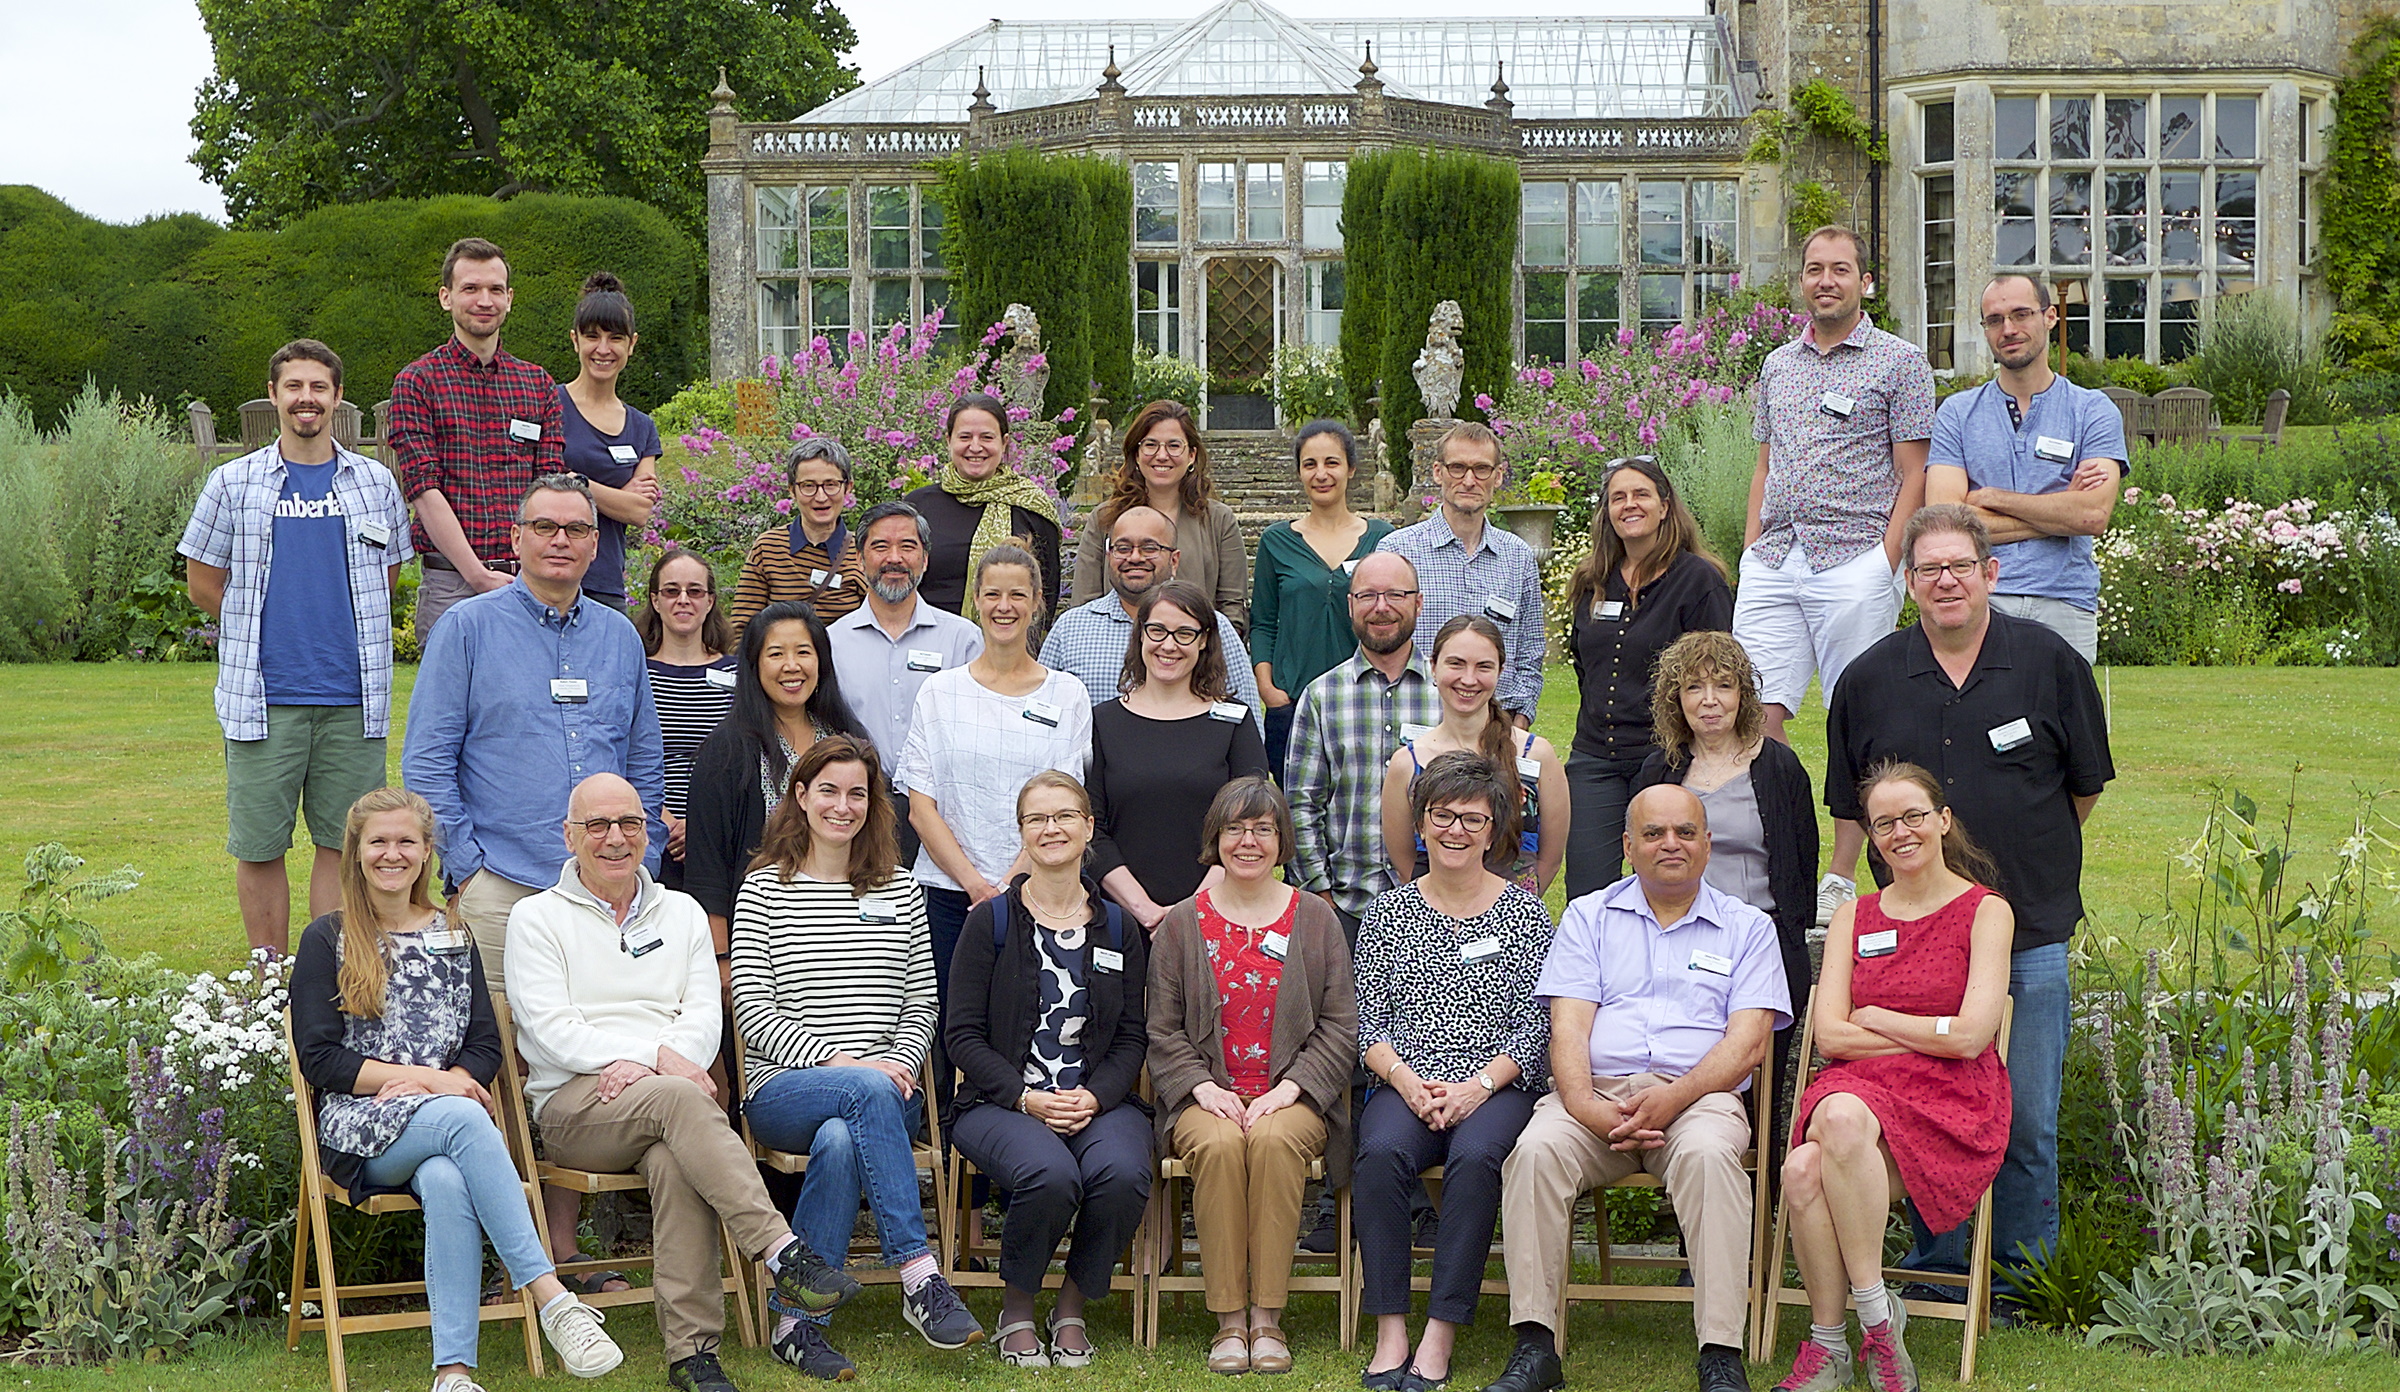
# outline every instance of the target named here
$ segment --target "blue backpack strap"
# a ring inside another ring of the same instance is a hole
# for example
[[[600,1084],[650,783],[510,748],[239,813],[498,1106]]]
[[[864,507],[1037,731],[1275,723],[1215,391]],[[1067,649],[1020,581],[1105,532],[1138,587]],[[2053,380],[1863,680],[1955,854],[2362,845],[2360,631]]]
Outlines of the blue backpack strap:
[[[1123,916],[1121,907],[1114,900],[1103,900],[1110,948],[1117,951],[1122,951],[1123,933],[1122,926]]]

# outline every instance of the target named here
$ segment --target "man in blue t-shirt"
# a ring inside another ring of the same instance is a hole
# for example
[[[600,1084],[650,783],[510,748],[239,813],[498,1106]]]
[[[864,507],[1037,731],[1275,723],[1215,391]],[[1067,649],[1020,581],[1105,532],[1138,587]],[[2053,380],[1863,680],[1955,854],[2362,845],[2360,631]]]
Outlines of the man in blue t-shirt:
[[[2099,580],[2093,542],[2108,526],[2129,458],[2119,411],[2103,393],[2078,386],[2052,372],[2046,353],[2057,318],[2048,288],[2029,274],[2011,273],[1996,277],[1981,296],[1981,323],[1998,368],[1993,381],[1949,397],[1939,408],[1928,456],[1926,502],[1963,503],[1977,509],[1991,532],[2001,570],[1990,603],[2004,613],[2042,623],[2060,633],[2089,663],[2096,660]]]
[[[341,395],[342,361],[325,344],[304,338],[279,349],[269,363],[269,398],[277,410],[281,433],[274,443],[211,472],[180,544],[192,601],[221,624],[215,704],[226,739],[229,852],[237,860],[237,897],[251,947],[287,953],[291,905],[285,865],[298,809],[305,807],[315,855],[310,877],[309,912],[320,916],[340,904],[340,856],[348,810],[362,794],[384,785],[392,672],[391,605],[397,568],[412,556],[407,511],[395,479],[381,464],[339,446],[332,430]]]

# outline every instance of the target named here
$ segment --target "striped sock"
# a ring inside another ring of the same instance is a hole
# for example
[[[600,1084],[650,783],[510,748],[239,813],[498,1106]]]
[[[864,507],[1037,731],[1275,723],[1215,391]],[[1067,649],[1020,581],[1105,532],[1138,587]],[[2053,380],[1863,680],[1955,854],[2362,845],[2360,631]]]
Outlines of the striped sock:
[[[1846,1322],[1829,1325],[1814,1324],[1810,1325],[1811,1341],[1836,1354],[1848,1352],[1849,1348],[1846,1337]]]

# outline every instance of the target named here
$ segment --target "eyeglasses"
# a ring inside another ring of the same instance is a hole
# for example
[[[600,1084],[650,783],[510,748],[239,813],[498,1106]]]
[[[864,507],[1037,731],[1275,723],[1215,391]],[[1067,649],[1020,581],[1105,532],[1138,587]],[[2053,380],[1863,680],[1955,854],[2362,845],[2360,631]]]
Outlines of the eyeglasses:
[[[2000,329],[2004,327],[2026,328],[2045,319],[2048,311],[2039,309],[2019,308],[2003,314],[1984,315],[1981,321],[1982,327],[1988,331]]]
[[[1054,827],[1063,831],[1072,831],[1090,819],[1088,814],[1079,810],[1067,809],[1049,813],[1037,813],[1023,814],[1018,817],[1019,826],[1026,831],[1042,831]]]
[[[555,537],[563,532],[571,541],[582,541],[595,536],[599,529],[594,523],[580,521],[564,523],[545,518],[541,519],[520,519],[519,525],[529,530],[539,538],[547,540]]]
[[[1439,467],[1444,474],[1456,480],[1472,478],[1477,481],[1489,481],[1498,475],[1502,466],[1496,463],[1457,464],[1444,461]]]
[[[1198,644],[1205,631],[1197,627],[1180,627],[1170,628],[1163,624],[1153,622],[1143,625],[1142,632],[1144,637],[1154,643],[1173,642],[1177,647],[1192,648]]]
[[[1912,830],[1920,828],[1941,809],[1931,808],[1917,808],[1898,815],[1874,819],[1869,824],[1870,833],[1878,837],[1886,836],[1897,826],[1904,826]]]
[[[1490,813],[1476,812],[1463,812],[1447,807],[1436,807],[1427,810],[1425,817],[1436,829],[1449,829],[1455,826],[1463,829],[1471,834],[1480,832],[1492,824],[1493,818]]]
[[[1154,439],[1146,439],[1139,445],[1139,452],[1146,455],[1151,454],[1163,455],[1169,457],[1180,457],[1188,451],[1184,441],[1177,439],[1160,440]]]
[[[645,832],[648,824],[645,815],[628,815],[620,818],[597,818],[585,820],[580,824],[587,835],[595,839],[603,839],[613,827],[629,838],[641,835]]]
[[[1984,563],[1979,560],[1962,560],[1923,564],[1912,568],[1911,573],[1918,582],[1928,584],[1937,583],[1945,573],[1962,581],[1980,571]]]
[[[1126,540],[1111,540],[1107,546],[1107,551],[1113,556],[1153,559],[1162,554],[1174,552],[1179,548],[1145,539],[1140,541]]]
[[[1221,838],[1237,842],[1247,839],[1262,842],[1271,842],[1278,839],[1279,833],[1276,823],[1270,822],[1236,823],[1224,826],[1221,832]]]
[[[791,490],[796,496],[811,497],[839,497],[847,487],[846,482],[839,480],[831,481],[796,481],[791,484]]]
[[[1422,591],[1415,589],[1395,590],[1354,591],[1349,596],[1351,602],[1371,608],[1386,605],[1396,607],[1419,595]]]
[[[661,584],[653,592],[655,598],[671,601],[686,598],[698,599],[714,597],[713,588],[703,584],[683,585]]]

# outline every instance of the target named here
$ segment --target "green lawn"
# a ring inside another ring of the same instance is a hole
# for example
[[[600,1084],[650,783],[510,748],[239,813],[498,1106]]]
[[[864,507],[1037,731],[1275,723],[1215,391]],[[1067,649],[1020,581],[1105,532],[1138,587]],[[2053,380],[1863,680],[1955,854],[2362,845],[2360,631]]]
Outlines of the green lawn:
[[[142,889],[95,911],[114,952],[152,951],[183,969],[222,968],[243,946],[224,843],[221,742],[211,707],[212,667],[117,664],[0,667],[0,781],[8,809],[0,853],[12,867],[30,843],[55,838],[96,864],[132,863],[147,874]],[[2300,877],[2324,863],[2325,847],[2348,831],[2355,790],[2400,785],[2400,671],[2352,669],[2127,669],[2104,669],[2119,775],[2091,822],[2085,883],[2096,926],[2133,942],[2155,935],[2141,920],[2158,911],[2172,852],[2190,843],[2212,782],[2237,784],[2266,804],[2279,803],[2298,768]],[[1539,729],[1563,748],[1572,734],[1573,676],[1560,666],[1551,671]],[[1792,726],[1806,766],[1823,769],[1822,716],[1813,698]],[[305,883],[306,846],[293,856],[293,883]],[[397,677],[401,710],[415,670],[404,666]],[[390,748],[397,779],[397,727]]]

